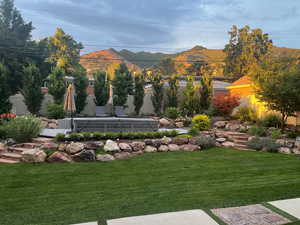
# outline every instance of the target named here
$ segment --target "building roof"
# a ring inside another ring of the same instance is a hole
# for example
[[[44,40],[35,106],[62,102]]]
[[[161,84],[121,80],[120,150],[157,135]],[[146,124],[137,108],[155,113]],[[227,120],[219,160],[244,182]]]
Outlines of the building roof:
[[[252,84],[252,80],[251,79],[249,76],[244,76],[242,77],[236,81],[234,82],[229,86],[228,85],[229,90],[231,88],[246,87],[251,85]]]

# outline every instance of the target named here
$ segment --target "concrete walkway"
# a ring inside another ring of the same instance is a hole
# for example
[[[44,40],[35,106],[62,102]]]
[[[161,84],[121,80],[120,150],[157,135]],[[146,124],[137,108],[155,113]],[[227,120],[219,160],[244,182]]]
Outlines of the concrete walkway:
[[[260,204],[238,207],[216,209],[212,209],[211,212],[220,219],[220,220],[229,225],[280,225],[289,224],[291,221],[283,216],[271,210]],[[151,215],[132,217],[118,219],[108,220],[106,225],[218,225],[218,223],[202,210],[189,210],[191,211],[186,211],[166,213]],[[269,202],[273,206],[300,220],[300,198],[296,199],[293,199]],[[77,224],[78,225],[98,225],[97,221],[89,223]]]

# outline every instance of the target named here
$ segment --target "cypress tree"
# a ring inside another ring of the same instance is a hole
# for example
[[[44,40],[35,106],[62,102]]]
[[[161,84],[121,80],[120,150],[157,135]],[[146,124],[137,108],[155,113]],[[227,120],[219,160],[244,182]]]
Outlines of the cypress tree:
[[[106,72],[98,71],[93,74],[94,76],[95,81],[94,88],[95,100],[95,104],[98,106],[105,106],[107,103],[109,99],[109,83]]]
[[[136,115],[140,115],[139,114],[144,102],[145,90],[144,92],[145,80],[145,75],[143,74],[136,74],[134,78],[135,83],[134,96],[134,101],[135,111]]]
[[[66,90],[65,77],[65,73],[64,69],[58,67],[54,67],[56,68],[53,68],[51,73],[49,76],[49,90],[48,88],[49,94],[51,94],[53,97],[56,105],[57,104],[62,104],[64,99],[64,97]]]

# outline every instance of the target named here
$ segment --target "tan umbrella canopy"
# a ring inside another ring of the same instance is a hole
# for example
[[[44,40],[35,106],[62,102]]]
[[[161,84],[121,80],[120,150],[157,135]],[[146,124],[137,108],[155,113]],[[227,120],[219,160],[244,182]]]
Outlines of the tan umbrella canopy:
[[[64,111],[68,113],[72,113],[71,114],[76,111],[75,101],[74,92],[74,85],[72,84],[70,84],[67,90],[66,96],[65,99],[64,107]]]

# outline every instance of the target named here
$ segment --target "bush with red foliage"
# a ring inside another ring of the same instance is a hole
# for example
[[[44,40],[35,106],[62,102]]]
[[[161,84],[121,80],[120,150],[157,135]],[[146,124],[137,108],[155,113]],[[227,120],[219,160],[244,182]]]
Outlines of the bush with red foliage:
[[[230,94],[226,94],[222,93],[223,94],[216,94],[213,99],[213,107],[220,113],[225,116],[230,116],[235,108],[240,105],[239,98],[235,96],[231,96]]]
[[[3,113],[5,114],[0,114],[0,122],[3,121],[8,121],[15,118],[16,116],[16,114],[12,113]]]

